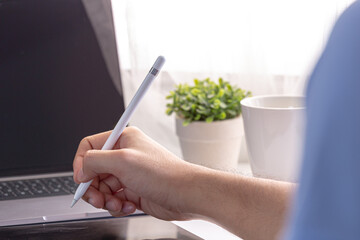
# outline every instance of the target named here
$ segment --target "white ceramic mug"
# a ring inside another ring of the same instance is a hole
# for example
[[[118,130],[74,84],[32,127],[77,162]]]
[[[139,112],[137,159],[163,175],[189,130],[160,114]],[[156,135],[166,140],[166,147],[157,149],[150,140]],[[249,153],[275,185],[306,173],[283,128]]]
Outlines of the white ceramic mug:
[[[249,159],[253,175],[257,177],[262,177],[285,181],[296,182],[298,174],[302,151],[303,140],[305,121],[305,98],[302,96],[255,96],[257,97],[246,98],[241,101],[244,124],[245,139],[247,144]]]

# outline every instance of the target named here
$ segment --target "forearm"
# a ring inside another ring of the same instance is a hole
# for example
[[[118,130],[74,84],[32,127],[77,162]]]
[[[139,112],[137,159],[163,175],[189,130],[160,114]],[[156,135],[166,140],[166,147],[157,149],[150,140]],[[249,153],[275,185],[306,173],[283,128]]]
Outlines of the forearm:
[[[218,171],[199,169],[198,175],[193,181],[193,186],[191,190],[196,192],[196,203],[192,203],[193,211],[227,229],[237,235],[245,239],[274,239],[279,233],[283,224],[288,208],[288,204],[294,188],[294,184],[262,179],[260,179],[225,173]]]

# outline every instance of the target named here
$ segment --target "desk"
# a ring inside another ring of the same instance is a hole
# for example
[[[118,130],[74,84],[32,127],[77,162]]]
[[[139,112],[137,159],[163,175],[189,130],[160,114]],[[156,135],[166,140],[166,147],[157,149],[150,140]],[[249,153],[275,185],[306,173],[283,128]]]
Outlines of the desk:
[[[59,240],[79,239],[80,240],[133,240],[151,239],[174,240],[201,240],[200,238],[189,232],[169,222],[156,219],[150,216],[141,215],[143,216],[137,216],[118,218],[109,218],[81,221],[72,221],[52,223],[5,227],[0,228],[0,238],[3,239],[16,240],[20,239],[37,240],[43,239],[50,240],[54,239]]]

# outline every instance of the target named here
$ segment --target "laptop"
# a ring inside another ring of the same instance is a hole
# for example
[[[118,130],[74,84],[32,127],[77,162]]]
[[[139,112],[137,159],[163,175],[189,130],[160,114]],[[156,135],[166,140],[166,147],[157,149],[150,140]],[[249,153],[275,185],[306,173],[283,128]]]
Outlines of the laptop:
[[[81,200],[71,210],[70,206],[76,187],[72,177],[72,162],[79,143],[86,136],[113,129],[124,110],[124,104],[110,0],[0,0],[0,154],[0,226],[5,226],[103,217],[110,216],[106,211],[94,208]]]

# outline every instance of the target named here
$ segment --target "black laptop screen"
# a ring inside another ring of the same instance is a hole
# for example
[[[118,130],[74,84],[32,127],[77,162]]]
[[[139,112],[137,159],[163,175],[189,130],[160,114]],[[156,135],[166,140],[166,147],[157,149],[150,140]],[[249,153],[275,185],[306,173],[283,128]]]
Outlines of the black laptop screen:
[[[65,171],[71,171],[74,154],[81,139],[85,136],[112,129],[124,110],[123,98],[120,89],[114,82],[120,84],[120,75],[117,57],[106,56],[102,48],[110,49],[111,56],[116,56],[115,35],[111,21],[110,35],[100,40],[91,18],[83,2],[79,0],[0,0],[0,176],[4,176]],[[96,14],[99,19],[107,19],[100,15],[111,16],[109,1],[95,0]],[[98,3],[107,3],[102,5]]]

